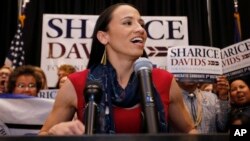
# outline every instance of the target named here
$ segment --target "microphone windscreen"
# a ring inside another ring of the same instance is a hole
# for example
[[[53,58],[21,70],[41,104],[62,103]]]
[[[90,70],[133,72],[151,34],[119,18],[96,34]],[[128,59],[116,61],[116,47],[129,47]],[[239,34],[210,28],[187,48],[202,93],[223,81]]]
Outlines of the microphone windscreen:
[[[135,61],[134,66],[134,70],[136,73],[141,70],[145,69],[150,70],[152,70],[153,66],[152,62],[147,58],[143,57],[141,57]]]
[[[99,103],[101,99],[102,95],[102,89],[100,83],[96,81],[91,81],[87,82],[87,83],[85,87],[84,93],[85,99],[88,103],[89,99],[89,98],[93,97],[94,98],[93,100],[97,103]]]

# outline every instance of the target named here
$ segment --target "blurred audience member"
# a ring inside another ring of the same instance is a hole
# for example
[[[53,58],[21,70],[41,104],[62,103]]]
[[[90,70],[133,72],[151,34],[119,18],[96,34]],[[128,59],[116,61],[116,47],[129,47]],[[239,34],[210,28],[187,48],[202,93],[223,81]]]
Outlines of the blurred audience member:
[[[75,67],[69,64],[64,64],[59,67],[57,72],[58,78],[60,78],[64,76],[66,76],[72,73],[76,72],[76,71]]]
[[[48,89],[47,80],[47,78],[44,72],[40,67],[34,66],[35,70],[38,74],[40,77],[42,82],[42,86],[41,89]]]
[[[19,94],[23,94],[33,96],[37,96],[37,95],[41,88],[42,84],[41,78],[40,77],[36,72],[34,67],[29,65],[25,65],[17,68],[11,74],[9,78],[8,86],[8,93]]]
[[[61,78],[64,76],[67,76],[72,73],[76,72],[76,69],[74,68],[75,67],[69,64],[64,64],[62,65],[58,68],[57,74],[58,76],[58,82],[57,80],[56,88],[59,88]]]
[[[208,92],[213,92],[213,84],[211,83],[202,83],[200,86],[200,90]]]
[[[12,69],[10,67],[4,66],[0,68],[0,95],[2,93],[6,93],[7,91],[7,85],[9,78],[10,74],[12,73]]]
[[[190,114],[193,118],[193,120],[197,129],[199,133],[213,133],[222,132],[226,131],[227,120],[229,105],[227,99],[228,98],[222,99],[221,99],[215,94],[210,93],[212,92],[201,91],[198,87],[198,83],[194,82],[191,80],[185,79],[187,80],[184,80],[178,81],[179,86],[182,88],[183,92],[183,96],[186,106],[189,111]],[[225,77],[220,77],[220,79],[217,79],[217,85],[221,88],[225,88],[221,86],[219,85],[224,85],[228,84],[227,78],[226,80]],[[228,92],[224,93],[220,92],[221,95],[228,95]],[[219,93],[220,89],[218,89]]]
[[[234,79],[236,80],[232,80],[230,86],[230,94],[231,108],[231,112],[230,110],[231,115],[235,113],[241,113],[249,117],[250,117],[250,86],[248,81],[243,79]]]

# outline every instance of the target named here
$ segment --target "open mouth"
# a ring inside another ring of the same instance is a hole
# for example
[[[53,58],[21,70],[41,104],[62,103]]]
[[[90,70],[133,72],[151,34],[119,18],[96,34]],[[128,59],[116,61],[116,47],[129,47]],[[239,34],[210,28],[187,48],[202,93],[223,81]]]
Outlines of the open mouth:
[[[132,39],[131,42],[134,43],[143,43],[143,38],[139,37],[136,37]]]

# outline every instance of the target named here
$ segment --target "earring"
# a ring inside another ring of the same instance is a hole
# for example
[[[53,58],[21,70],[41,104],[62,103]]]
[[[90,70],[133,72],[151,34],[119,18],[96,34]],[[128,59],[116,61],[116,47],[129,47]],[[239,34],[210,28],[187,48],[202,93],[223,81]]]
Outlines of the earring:
[[[105,46],[104,52],[102,57],[101,62],[102,65],[106,65],[107,59],[106,51],[106,47]]]

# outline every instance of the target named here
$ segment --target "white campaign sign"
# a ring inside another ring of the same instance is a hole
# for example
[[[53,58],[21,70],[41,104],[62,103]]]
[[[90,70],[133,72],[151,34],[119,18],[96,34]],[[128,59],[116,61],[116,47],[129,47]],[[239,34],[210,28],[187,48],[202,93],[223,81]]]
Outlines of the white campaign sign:
[[[224,74],[230,79],[232,79],[240,77],[245,77],[249,75],[250,75],[250,39],[248,39],[232,45],[231,45],[222,49],[221,48],[222,64],[224,66],[222,66]]]
[[[168,53],[168,57],[167,61],[168,71],[169,71],[174,74],[176,78],[180,79],[185,78],[191,79],[197,81],[205,81],[207,80],[212,81],[217,75],[221,75],[223,73],[222,70],[221,51],[219,48],[202,46],[177,46],[169,48]]]
[[[95,25],[98,15],[78,15],[56,14],[44,14],[43,17],[42,45],[41,63],[41,67],[45,72],[48,79],[48,83],[49,87],[55,87],[57,80],[57,76],[56,74],[58,66],[62,64],[70,64],[74,66],[79,71],[85,69],[88,62],[92,40],[93,29]],[[167,53],[168,47],[179,45],[188,45],[188,30],[187,19],[186,17],[160,16],[143,16],[142,18],[144,19],[146,24],[145,28],[148,34],[148,38],[145,47],[145,49],[150,59],[157,67],[161,68],[166,69]]]
[[[216,75],[223,75],[227,76],[227,79],[230,80],[242,77],[246,77],[250,75],[250,39],[248,39],[238,43],[225,47],[221,49],[215,47],[199,46],[178,46],[172,47],[168,49],[168,55],[167,64],[168,70],[175,75],[177,79],[186,78],[190,78],[196,81],[211,81],[211,79],[215,79]]]

